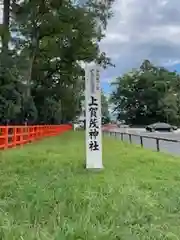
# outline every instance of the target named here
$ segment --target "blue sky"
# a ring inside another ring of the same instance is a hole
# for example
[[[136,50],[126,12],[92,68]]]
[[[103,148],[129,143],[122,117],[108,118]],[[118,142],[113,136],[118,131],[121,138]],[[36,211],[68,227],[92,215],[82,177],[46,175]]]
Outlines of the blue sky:
[[[175,65],[171,66],[167,69],[174,71],[172,70],[175,70],[180,73],[180,64]]]
[[[138,68],[144,59],[148,59],[157,65],[166,67],[170,70],[176,70],[180,72],[180,0],[115,0],[113,7],[113,11],[114,15],[109,22],[106,33],[106,37],[101,43],[101,50],[106,52],[109,57],[111,57],[112,61],[116,66],[115,68],[110,68],[101,72],[101,84],[105,92],[108,93],[111,91],[110,86],[110,82],[114,80],[118,76],[119,76],[133,68]]]
[[[111,92],[111,88],[109,83],[102,83],[102,88],[104,92],[104,93],[109,94]]]
[[[107,82],[103,80],[103,75],[104,75],[107,73],[103,73],[105,74],[102,74],[101,79],[101,85],[104,92],[104,93],[109,94],[112,92],[112,88],[109,80],[108,82]],[[167,69],[171,71],[174,71],[175,70],[180,73],[180,64],[174,64],[176,65],[168,66],[167,65]],[[122,73],[118,73],[120,74],[116,76],[118,76]],[[112,79],[114,79],[113,76]],[[108,71],[107,69],[106,71]]]

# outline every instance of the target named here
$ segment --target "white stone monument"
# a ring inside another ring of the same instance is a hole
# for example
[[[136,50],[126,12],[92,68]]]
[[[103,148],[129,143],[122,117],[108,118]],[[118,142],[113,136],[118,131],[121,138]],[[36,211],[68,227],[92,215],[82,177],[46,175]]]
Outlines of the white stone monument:
[[[89,169],[101,169],[103,168],[102,159],[102,139],[101,118],[101,98],[100,77],[100,72],[99,67],[95,65],[96,66],[86,66],[85,73],[85,90],[86,112],[86,168]]]

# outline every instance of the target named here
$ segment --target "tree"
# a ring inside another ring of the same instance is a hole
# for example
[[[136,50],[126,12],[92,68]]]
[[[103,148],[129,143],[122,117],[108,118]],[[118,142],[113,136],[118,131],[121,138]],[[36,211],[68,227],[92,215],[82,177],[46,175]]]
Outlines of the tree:
[[[103,92],[102,90],[101,95],[101,107],[102,105],[101,109],[102,117],[102,122],[105,123],[109,123],[110,121],[109,105],[108,100],[104,93]]]
[[[2,42],[2,48],[3,52],[6,52],[8,50],[9,34],[9,23],[10,7],[10,0],[3,0],[3,27]]]
[[[90,0],[83,4],[74,4],[70,1],[65,1],[49,0],[45,1],[39,0],[33,0],[21,1],[9,0],[4,2],[4,10],[6,14],[6,27],[9,33],[16,32],[10,36],[11,48],[6,55],[7,59],[10,55],[11,64],[7,64],[9,73],[6,81],[1,70],[1,77],[0,88],[1,92],[0,115],[5,117],[4,110],[8,109],[7,117],[11,122],[22,123],[28,118],[30,123],[59,123],[61,120],[65,122],[74,118],[81,108],[80,101],[84,88],[84,71],[81,66],[81,62],[87,62],[96,61],[104,67],[111,64],[110,60],[106,55],[100,51],[98,44],[104,36],[103,31],[106,27],[107,21],[111,15],[110,7],[111,9],[112,0],[107,1],[107,5]],[[4,88],[12,91],[10,95],[5,94]],[[11,96],[16,98],[15,102],[11,100]],[[9,108],[4,107],[4,102],[6,102]],[[97,19],[100,25],[97,28]],[[7,47],[7,41],[3,43]],[[15,93],[13,89],[17,89]]]
[[[166,122],[174,123],[174,124],[178,122],[178,113],[177,96],[175,94],[171,93],[167,93],[164,97],[165,98],[160,99],[159,102],[159,107],[161,110],[162,115],[163,115]]]
[[[3,22],[0,28],[1,37],[1,41],[0,66],[0,124],[11,124],[17,122],[19,115],[21,111],[22,103],[22,90],[23,92],[22,84],[18,80],[19,76],[18,75],[18,71],[15,62],[16,56],[16,52],[9,48],[9,44],[11,39],[10,36],[11,13],[11,5],[15,0],[12,1],[8,0],[3,0],[3,2],[1,1],[2,6],[3,10]]]
[[[118,77],[115,83],[113,83],[116,87],[116,88],[111,97],[111,100],[115,106],[115,109],[119,115],[120,119],[122,111],[127,122],[134,124],[142,124],[140,125],[149,124],[158,121],[163,121],[173,123],[177,122],[177,117],[178,111],[176,90],[175,86],[179,77],[176,72],[171,72],[164,68],[155,66],[147,60],[145,60],[140,67],[140,69],[137,69],[132,72],[125,74],[121,77]]]

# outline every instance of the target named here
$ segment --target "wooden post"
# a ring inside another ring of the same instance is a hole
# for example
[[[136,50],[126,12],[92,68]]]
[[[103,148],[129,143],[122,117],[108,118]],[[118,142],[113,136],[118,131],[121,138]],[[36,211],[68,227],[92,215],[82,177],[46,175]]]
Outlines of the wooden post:
[[[121,133],[121,139],[123,142],[123,133]]]
[[[159,152],[160,151],[159,140],[160,139],[156,138],[156,143],[157,151]]]
[[[140,136],[140,142],[142,148],[143,146],[143,138],[144,137]]]

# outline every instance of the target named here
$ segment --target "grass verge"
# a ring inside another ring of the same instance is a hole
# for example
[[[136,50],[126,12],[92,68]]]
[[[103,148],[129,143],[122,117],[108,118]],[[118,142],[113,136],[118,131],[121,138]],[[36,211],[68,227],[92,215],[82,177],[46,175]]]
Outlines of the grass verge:
[[[180,159],[160,153],[153,152],[109,138],[104,138],[104,163],[105,169],[101,172],[89,172],[83,168],[85,158],[83,133],[74,133],[70,132],[61,136],[47,139],[28,145],[23,148],[9,150],[0,153],[0,239],[7,240],[103,240],[138,240],[159,239],[166,240],[180,239]]]

